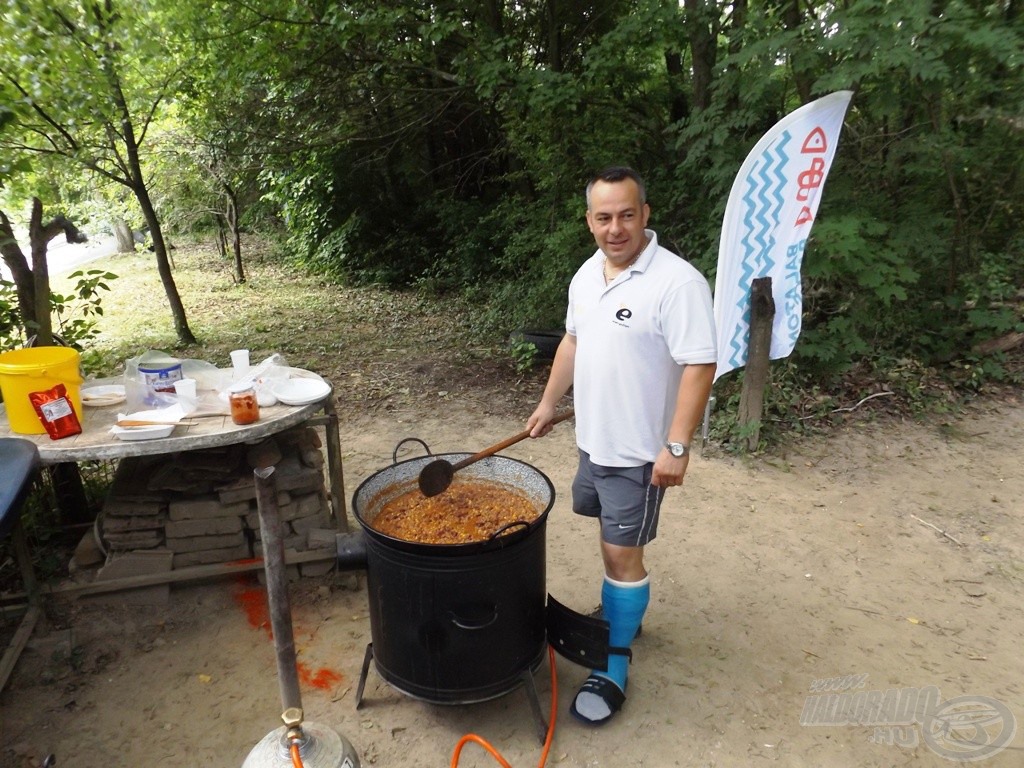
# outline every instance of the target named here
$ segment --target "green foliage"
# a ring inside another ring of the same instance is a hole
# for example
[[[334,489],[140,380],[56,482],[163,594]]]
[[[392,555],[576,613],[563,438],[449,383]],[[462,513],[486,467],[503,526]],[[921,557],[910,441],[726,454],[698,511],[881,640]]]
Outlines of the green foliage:
[[[77,278],[73,293],[67,294],[51,293],[50,302],[52,314],[55,320],[54,331],[64,343],[82,351],[87,343],[98,335],[97,320],[103,315],[102,292],[110,290],[109,283],[118,276],[108,271],[96,269],[74,271],[68,278]],[[16,285],[8,281],[0,280],[0,351],[21,347],[33,333],[34,329],[25,327],[18,308]]]
[[[535,363],[538,350],[534,343],[519,338],[512,341],[510,349],[511,356],[517,373],[522,374],[532,369]]]
[[[117,278],[117,274],[97,269],[73,271],[68,277],[77,279],[73,294],[63,295],[55,293],[51,295],[51,307],[57,321],[57,331],[66,343],[78,349],[82,349],[83,344],[98,335],[97,320],[103,313],[101,291],[110,291],[109,282]]]
[[[13,282],[0,279],[0,351],[11,349],[20,345],[24,338],[24,330],[22,325],[18,302],[17,289]]]
[[[162,150],[143,159],[158,203],[184,229],[199,227],[222,205],[227,188],[238,192],[251,220],[284,226],[287,257],[330,279],[415,290],[474,303],[476,332],[502,338],[517,327],[561,325],[568,279],[595,246],[584,224],[583,188],[591,172],[609,163],[630,163],[645,176],[658,237],[714,279],[722,218],[733,179],[747,152],[776,121],[813,98],[843,88],[856,92],[804,260],[804,331],[791,360],[794,388],[841,386],[854,372],[897,370],[946,370],[961,381],[1003,376],[999,359],[972,352],[980,343],[1021,328],[1023,178],[1019,160],[1024,108],[1024,17],[1014,3],[865,0],[843,4],[752,2],[741,5],[630,0],[464,4],[449,0],[308,5],[272,0],[255,5],[148,0],[119,8],[120,45],[110,54],[125,82],[131,116],[159,105],[146,137]],[[105,162],[119,156],[105,140],[119,130],[100,59],[62,35],[52,3],[12,0],[0,42],[0,68],[27,79],[83,137],[77,151],[102,145]],[[9,79],[0,98],[3,141],[32,138],[11,128],[30,118],[32,91],[12,92]],[[65,1],[56,5],[97,45],[108,39],[81,6]],[[74,73],[66,93],[55,87],[54,71]],[[152,25],[166,34],[137,34]],[[0,181],[14,172],[0,164]]]

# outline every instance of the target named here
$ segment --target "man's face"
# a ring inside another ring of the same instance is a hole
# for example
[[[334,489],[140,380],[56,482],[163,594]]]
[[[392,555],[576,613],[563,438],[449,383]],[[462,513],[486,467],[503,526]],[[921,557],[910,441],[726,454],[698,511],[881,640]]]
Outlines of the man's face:
[[[631,178],[618,182],[597,181],[591,189],[590,204],[586,217],[589,229],[594,236],[598,246],[613,264],[626,264],[637,255],[644,245],[644,232],[650,212],[649,206],[640,202],[639,188]]]

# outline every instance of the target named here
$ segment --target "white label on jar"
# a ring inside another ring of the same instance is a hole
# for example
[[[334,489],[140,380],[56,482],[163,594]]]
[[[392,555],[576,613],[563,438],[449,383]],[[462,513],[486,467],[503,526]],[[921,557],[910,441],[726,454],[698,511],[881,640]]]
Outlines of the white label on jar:
[[[63,397],[41,405],[40,409],[45,419],[49,422],[53,422],[61,418],[69,416],[73,414],[73,410],[70,403],[67,399]]]
[[[182,368],[179,366],[173,368],[156,371],[140,371],[143,381],[151,392],[174,392],[173,383],[182,379]]]

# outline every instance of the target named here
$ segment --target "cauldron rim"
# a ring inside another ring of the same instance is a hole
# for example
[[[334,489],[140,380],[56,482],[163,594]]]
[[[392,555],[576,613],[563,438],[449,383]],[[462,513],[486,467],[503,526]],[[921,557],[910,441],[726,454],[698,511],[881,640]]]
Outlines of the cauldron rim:
[[[390,536],[375,529],[364,518],[358,498],[365,487],[386,472],[392,472],[406,464],[424,464],[439,459],[446,459],[453,463],[472,455],[464,451],[440,454],[429,454],[395,462],[371,474],[360,483],[352,497],[353,515],[367,536],[389,547],[426,555],[467,555],[502,549],[513,545],[531,536],[536,530],[544,528],[547,517],[555,502],[555,488],[549,477],[538,468],[522,460],[497,454],[481,459],[477,464],[484,465],[498,461],[518,464],[537,474],[544,482],[549,492],[547,503],[539,515],[522,529],[482,541],[453,544],[437,544],[411,541]]]

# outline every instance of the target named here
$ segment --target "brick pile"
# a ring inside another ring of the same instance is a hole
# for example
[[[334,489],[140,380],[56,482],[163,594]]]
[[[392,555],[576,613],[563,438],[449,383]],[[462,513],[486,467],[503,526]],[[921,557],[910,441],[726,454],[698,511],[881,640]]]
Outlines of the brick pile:
[[[120,553],[156,550],[173,553],[173,568],[235,561],[262,555],[260,526],[253,475],[254,467],[274,465],[285,548],[299,552],[331,545],[334,527],[325,486],[320,438],[314,429],[301,426],[252,445],[240,445],[151,457],[132,457],[121,461],[103,506],[99,528],[104,545],[112,559]],[[312,563],[306,570],[323,572],[324,563]]]

